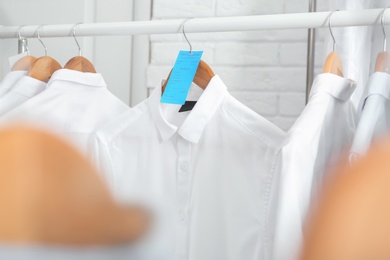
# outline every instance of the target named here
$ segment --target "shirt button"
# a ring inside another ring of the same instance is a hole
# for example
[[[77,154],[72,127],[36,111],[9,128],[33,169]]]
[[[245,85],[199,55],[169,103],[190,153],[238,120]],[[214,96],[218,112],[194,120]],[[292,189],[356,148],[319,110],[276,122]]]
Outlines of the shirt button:
[[[187,171],[188,167],[188,163],[181,163],[180,166],[180,170],[185,171]]]

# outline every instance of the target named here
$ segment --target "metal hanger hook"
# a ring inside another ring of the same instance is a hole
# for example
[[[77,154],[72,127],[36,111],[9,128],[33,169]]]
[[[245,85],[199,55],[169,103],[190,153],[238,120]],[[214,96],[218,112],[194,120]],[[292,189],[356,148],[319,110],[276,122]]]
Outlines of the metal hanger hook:
[[[36,33],[37,31],[37,37],[40,42],[44,48],[45,52],[45,56],[49,55],[48,54],[46,45],[45,45],[41,39],[40,34],[40,28],[44,25],[39,25],[37,28]]]
[[[382,30],[384,38],[383,45],[383,52],[386,52],[387,44],[387,38],[384,24],[385,14],[387,10],[390,7],[385,7],[383,11],[381,17],[381,22]]]
[[[21,36],[21,28],[26,26],[27,25],[22,25],[18,27],[18,37],[20,41],[21,41],[24,46],[26,50],[26,53],[29,55],[30,52],[25,38]]]
[[[333,53],[335,50],[336,42],[332,29],[332,17],[334,13],[335,12],[340,10],[334,10],[336,11],[332,11],[329,17],[328,21],[328,25],[331,36],[333,40]]]
[[[190,49],[190,54],[192,54],[192,46],[186,35],[185,30],[185,23],[189,20],[193,18],[189,18],[185,19],[185,20],[182,25],[182,32],[185,38],[185,39],[189,45]]]
[[[82,56],[82,51],[79,43],[76,37],[76,27],[81,24],[83,23],[81,22],[76,24],[75,24],[72,29],[72,34],[75,41],[78,47],[78,50],[79,56]]]

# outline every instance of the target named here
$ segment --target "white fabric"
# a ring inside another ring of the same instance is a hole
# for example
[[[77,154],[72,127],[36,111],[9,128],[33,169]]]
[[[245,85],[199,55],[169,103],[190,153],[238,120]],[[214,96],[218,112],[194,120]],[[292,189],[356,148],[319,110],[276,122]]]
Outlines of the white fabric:
[[[22,104],[31,98],[42,92],[46,88],[46,83],[33,78],[29,76],[23,76],[11,89],[10,91],[0,98],[0,116]]]
[[[233,260],[242,259],[249,260],[268,259],[265,250],[270,232],[268,222],[269,218],[273,218],[274,182],[274,169],[280,147],[285,137],[285,133],[274,125],[239,102],[228,93],[224,84],[219,77],[215,75],[191,112],[178,112],[180,105],[160,104],[161,88],[157,87],[148,98],[97,133],[98,156],[97,160],[104,171],[117,197],[122,201],[128,201],[135,197],[148,197],[151,203],[161,207],[161,212],[157,207],[155,213],[166,214],[165,230],[161,231],[161,237],[167,244],[162,246],[166,259],[209,260]],[[146,250],[159,251],[153,246],[146,246]],[[187,100],[195,100],[190,95]]]
[[[16,83],[16,82],[24,76],[27,75],[27,71],[11,71],[5,75],[1,83],[0,84],[0,98],[10,91],[10,90]]]
[[[314,81],[309,101],[302,113],[289,131],[284,145],[281,152],[281,182],[276,225],[274,251],[273,260],[297,259],[298,254],[303,237],[304,222],[310,206],[321,185],[324,175],[327,170],[352,142],[355,129],[355,116],[353,106],[350,98],[355,88],[355,83],[333,74],[325,73],[317,76]]]
[[[389,134],[390,130],[390,75],[386,73],[376,72],[370,78],[368,86],[368,93],[364,100],[363,110],[356,132],[351,151],[351,159],[356,156],[360,156],[365,154],[372,142],[384,136]]]
[[[101,74],[95,73],[86,73],[64,69],[60,69],[53,74],[47,85],[46,90],[8,113],[4,117],[4,121],[17,120],[21,120],[25,122],[31,122],[49,128],[67,137],[77,145],[83,152],[89,152],[92,136],[97,129],[108,121],[120,115],[129,109],[127,105],[117,98],[107,89],[106,84]]]

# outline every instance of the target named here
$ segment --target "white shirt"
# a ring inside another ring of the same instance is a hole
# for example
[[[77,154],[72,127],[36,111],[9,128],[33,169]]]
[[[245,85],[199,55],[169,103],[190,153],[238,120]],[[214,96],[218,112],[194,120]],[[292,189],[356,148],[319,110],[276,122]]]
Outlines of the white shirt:
[[[0,98],[10,91],[10,89],[14,86],[16,82],[24,76],[27,75],[27,71],[11,71],[6,74],[0,84]]]
[[[297,259],[303,237],[304,222],[310,206],[318,191],[324,178],[324,174],[352,142],[355,129],[355,114],[350,98],[356,87],[354,82],[330,73],[325,73],[317,76],[314,80],[308,104],[288,133],[281,154],[280,176],[281,182],[277,216],[273,260]]]
[[[172,223],[166,223],[167,230],[162,234],[163,240],[173,245],[166,245],[171,251],[167,250],[165,259],[212,260],[235,260],[240,259],[251,260],[266,259],[264,249],[269,235],[268,220],[273,211],[270,205],[273,200],[274,169],[280,147],[285,136],[283,131],[239,102],[230,95],[219,77],[215,75],[190,112],[178,112],[180,105],[160,104],[161,88],[157,87],[148,99],[138,105],[97,133],[98,160],[105,172],[110,183],[119,199],[125,200],[144,195],[154,202]],[[152,246],[146,249],[153,252],[157,249]]]
[[[0,116],[5,114],[7,112],[22,104],[31,98],[42,92],[46,88],[46,83],[38,80],[34,78],[27,76],[23,76],[11,89],[10,91],[0,98]]]
[[[372,142],[380,138],[389,133],[390,129],[390,77],[389,73],[377,72],[371,75],[368,85],[368,92],[364,100],[363,110],[356,132],[351,151],[350,159],[352,159],[357,156],[361,156],[365,154]]]
[[[57,132],[67,137],[77,145],[82,151],[89,152],[92,137],[96,130],[110,120],[118,116],[128,110],[128,106],[116,97],[107,89],[106,84],[101,74],[95,73],[86,73],[65,69],[60,69],[53,74],[47,85],[46,90],[5,115],[5,121],[16,120],[20,120],[34,123]]]

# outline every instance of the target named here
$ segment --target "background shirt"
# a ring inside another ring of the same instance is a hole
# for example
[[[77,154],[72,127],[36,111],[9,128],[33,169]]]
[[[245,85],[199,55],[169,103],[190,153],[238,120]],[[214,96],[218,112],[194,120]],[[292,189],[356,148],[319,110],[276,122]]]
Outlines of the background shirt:
[[[86,73],[65,69],[60,69],[53,74],[47,85],[46,90],[5,115],[3,121],[21,120],[23,122],[30,122],[54,131],[62,135],[70,140],[84,152],[90,152],[92,136],[99,127],[128,110],[128,106],[116,97],[107,89],[106,84],[101,74],[95,73]]]
[[[282,149],[279,167],[281,182],[276,225],[276,229],[273,260],[297,259],[303,235],[304,222],[311,203],[323,181],[324,174],[327,170],[352,142],[355,129],[355,113],[350,98],[355,89],[355,83],[349,80],[330,73],[325,73],[317,76],[314,80],[309,102],[302,113],[289,131],[284,145]]]
[[[42,92],[46,88],[46,83],[33,78],[28,76],[23,76],[4,96],[0,98],[0,116],[22,104],[31,98]]]
[[[370,78],[368,85],[368,93],[365,98],[361,117],[357,128],[356,133],[351,150],[351,160],[355,156],[364,155],[373,141],[389,134],[390,126],[390,76],[388,73],[376,72]]]

